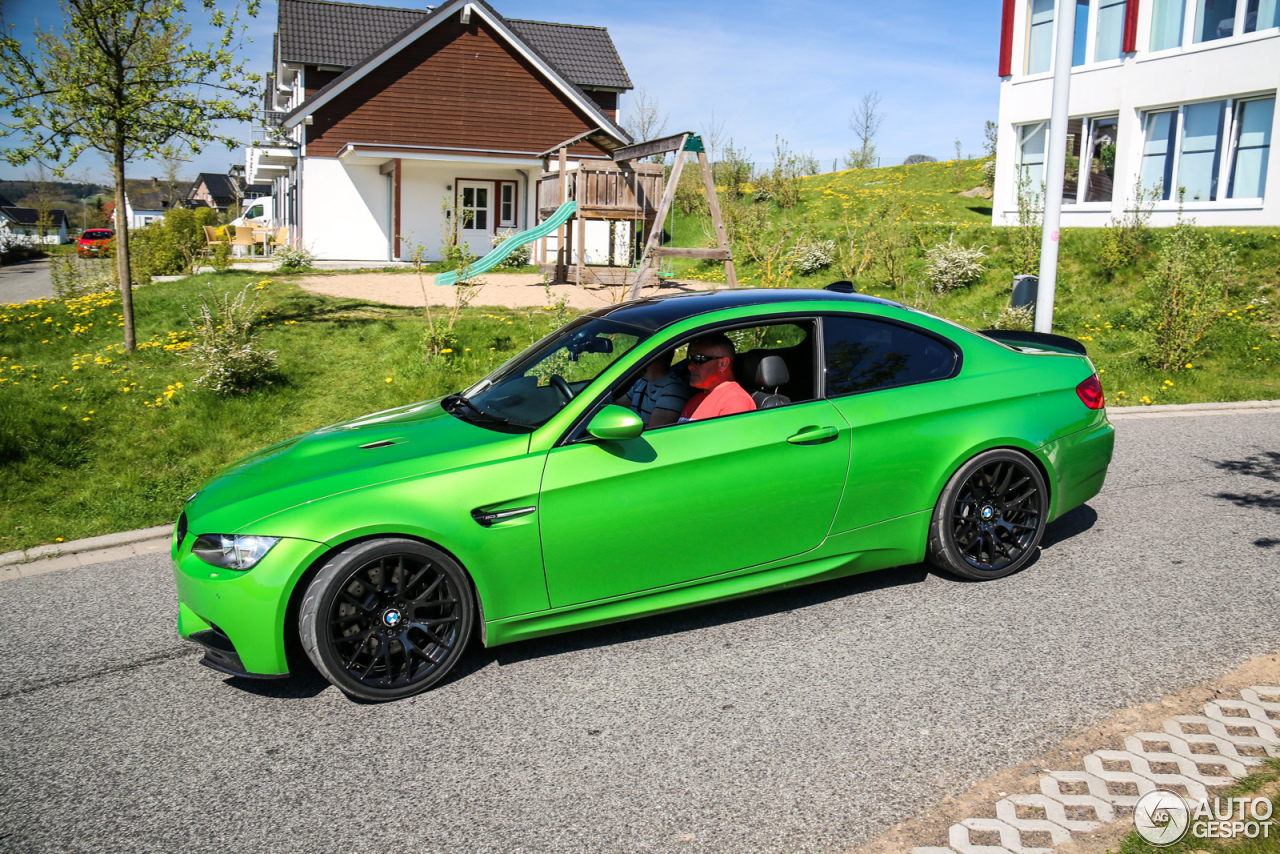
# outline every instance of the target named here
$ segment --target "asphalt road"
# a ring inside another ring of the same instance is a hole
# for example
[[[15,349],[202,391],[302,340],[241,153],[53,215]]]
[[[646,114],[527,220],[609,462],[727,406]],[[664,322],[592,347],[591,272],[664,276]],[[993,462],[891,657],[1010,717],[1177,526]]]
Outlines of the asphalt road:
[[[39,298],[50,298],[54,296],[50,272],[50,258],[25,261],[9,265],[0,266],[0,303],[18,303]]]
[[[1124,421],[1104,494],[1049,528],[1040,559],[1016,576],[990,583],[965,583],[913,566],[734,603],[471,654],[453,680],[424,696],[383,706],[354,703],[312,675],[281,684],[227,680],[196,664],[197,653],[174,635],[174,586],[163,559],[139,559],[0,583],[0,656],[9,663],[0,698],[0,851],[314,852],[738,852],[837,851],[864,841],[994,771],[1040,753],[1107,712],[1212,678],[1256,654],[1280,649],[1280,412]]]

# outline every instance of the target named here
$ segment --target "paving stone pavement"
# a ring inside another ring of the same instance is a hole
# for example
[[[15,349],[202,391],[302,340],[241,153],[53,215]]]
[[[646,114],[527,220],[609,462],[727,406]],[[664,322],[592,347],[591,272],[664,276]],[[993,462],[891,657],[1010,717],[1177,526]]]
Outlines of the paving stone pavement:
[[[1164,732],[1140,732],[1125,738],[1125,750],[1098,750],[1083,759],[1085,771],[1048,771],[1040,780],[1041,794],[1010,794],[996,803],[996,818],[970,817],[950,826],[948,836],[949,847],[914,847],[911,854],[1047,854],[1054,849],[1023,844],[1022,833],[1047,834],[1055,847],[1071,839],[1071,833],[1086,833],[1116,819],[1118,808],[1132,808],[1141,796],[1160,788],[1182,796],[1189,806],[1208,796],[1210,788],[1228,785],[1268,757],[1280,757],[1280,686],[1256,686],[1242,690],[1240,700],[1222,699],[1206,703],[1203,716],[1185,715],[1172,717],[1164,723]],[[974,842],[972,833],[998,834],[999,845]],[[1041,812],[1044,818],[1020,817],[1018,807]],[[1120,764],[1128,764],[1130,771],[1109,770]],[[1171,765],[1178,769],[1176,774],[1167,770]]]

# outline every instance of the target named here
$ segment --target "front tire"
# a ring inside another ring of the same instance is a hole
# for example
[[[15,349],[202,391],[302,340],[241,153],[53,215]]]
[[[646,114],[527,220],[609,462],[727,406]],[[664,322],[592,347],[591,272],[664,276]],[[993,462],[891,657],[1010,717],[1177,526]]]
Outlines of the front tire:
[[[944,488],[935,509],[929,531],[928,558],[934,565],[963,578],[981,580],[1000,578],[1018,571],[1031,560],[1042,537],[1048,511],[1048,491],[1038,466],[1023,453],[1007,449],[997,449],[977,455],[959,469]]]
[[[310,583],[300,608],[299,633],[308,657],[329,682],[352,697],[374,701],[395,700],[425,691],[443,678],[458,661],[472,633],[475,606],[470,584],[461,567],[443,552],[412,539],[386,538],[356,544],[330,559]]]

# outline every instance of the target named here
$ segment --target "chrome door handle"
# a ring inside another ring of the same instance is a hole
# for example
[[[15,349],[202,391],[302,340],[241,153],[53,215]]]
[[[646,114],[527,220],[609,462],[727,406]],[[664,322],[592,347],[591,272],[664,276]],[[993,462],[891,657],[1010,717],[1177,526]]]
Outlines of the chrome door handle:
[[[807,427],[786,439],[790,444],[817,444],[827,442],[838,437],[838,427]]]

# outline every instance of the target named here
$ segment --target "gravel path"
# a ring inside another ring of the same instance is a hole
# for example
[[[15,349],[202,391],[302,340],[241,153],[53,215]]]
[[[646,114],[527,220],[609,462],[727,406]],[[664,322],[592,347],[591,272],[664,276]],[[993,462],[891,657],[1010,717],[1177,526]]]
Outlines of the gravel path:
[[[1023,572],[993,583],[963,583],[916,565],[738,602],[472,653],[448,684],[410,701],[381,705],[354,704],[313,675],[275,684],[226,680],[196,664],[198,654],[174,635],[174,586],[164,558],[142,558],[0,583],[0,653],[9,664],[0,705],[0,851],[441,852],[823,852],[847,850],[1000,769],[1041,753],[1107,713],[1216,676],[1253,656],[1279,648],[1280,412],[1122,421],[1109,485],[1102,495],[1049,528],[1041,557]]]

